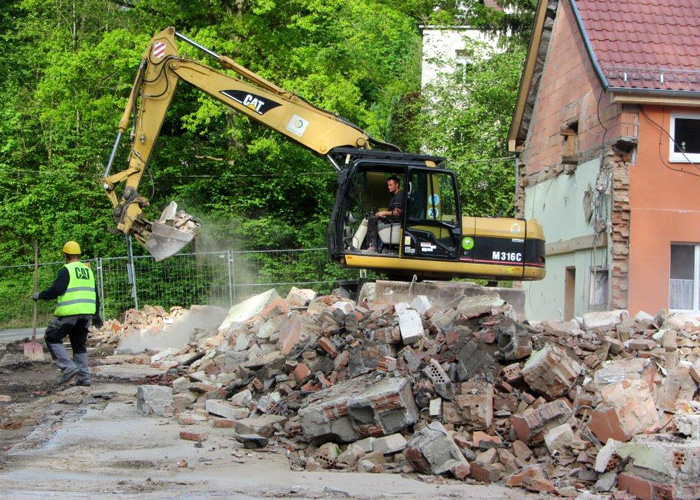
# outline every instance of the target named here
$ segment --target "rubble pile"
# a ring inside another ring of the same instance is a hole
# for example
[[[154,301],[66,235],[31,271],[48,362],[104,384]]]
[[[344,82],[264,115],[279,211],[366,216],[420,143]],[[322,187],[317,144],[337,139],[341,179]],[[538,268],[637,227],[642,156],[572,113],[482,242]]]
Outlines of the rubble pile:
[[[170,324],[187,313],[187,309],[177,306],[172,307],[166,312],[162,306],[145,305],[142,310],[130,309],[125,312],[121,321],[115,319],[107,320],[100,329],[93,329],[87,343],[92,348],[116,348],[120,341],[132,335],[155,334],[161,331],[164,326]]]
[[[233,436],[247,449],[276,444],[285,447],[292,469],[324,469],[444,475],[468,481],[499,482],[537,492],[576,498],[582,491],[595,492],[601,498],[698,498],[700,494],[700,462],[697,458],[700,435],[700,404],[694,401],[700,376],[700,324],[695,318],[659,313],[654,317],[642,312],[631,318],[626,311],[590,313],[569,322],[520,322],[512,307],[493,292],[461,298],[437,310],[425,296],[417,296],[409,303],[385,304],[364,300],[359,304],[339,296],[317,296],[313,291],[294,288],[284,300],[273,289],[233,307],[219,328],[180,349],[167,349],[150,357],[151,364],[178,375],[171,387],[140,387],[138,406],[144,415],[173,416],[182,426],[207,420],[215,427],[231,427]],[[206,436],[183,429],[182,439],[205,440]],[[107,336],[122,332],[112,323],[101,330]]]

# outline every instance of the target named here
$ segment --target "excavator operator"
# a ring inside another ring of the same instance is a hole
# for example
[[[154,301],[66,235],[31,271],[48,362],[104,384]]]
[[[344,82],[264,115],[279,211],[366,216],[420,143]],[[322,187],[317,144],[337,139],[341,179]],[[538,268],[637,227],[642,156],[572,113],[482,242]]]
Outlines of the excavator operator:
[[[397,221],[401,216],[405,202],[405,194],[400,187],[400,178],[393,174],[387,181],[387,185],[389,192],[393,195],[389,204],[389,210],[375,212],[375,215],[368,218],[367,233],[368,248],[363,251],[363,253],[377,253],[377,245],[378,233],[382,225],[390,224]]]

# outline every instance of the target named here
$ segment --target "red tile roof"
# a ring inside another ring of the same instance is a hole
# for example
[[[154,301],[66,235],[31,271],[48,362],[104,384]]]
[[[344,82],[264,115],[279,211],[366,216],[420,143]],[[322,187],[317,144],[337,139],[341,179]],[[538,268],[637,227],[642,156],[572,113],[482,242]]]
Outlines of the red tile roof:
[[[609,85],[615,87],[700,92],[700,0],[576,0],[575,3],[599,65]]]

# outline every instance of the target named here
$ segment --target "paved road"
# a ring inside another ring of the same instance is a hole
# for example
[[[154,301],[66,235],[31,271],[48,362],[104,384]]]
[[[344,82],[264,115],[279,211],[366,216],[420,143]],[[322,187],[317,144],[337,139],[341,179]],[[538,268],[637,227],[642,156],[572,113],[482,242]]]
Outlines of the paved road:
[[[5,343],[30,337],[32,333],[32,328],[19,328],[21,329],[16,329],[0,330],[0,343]],[[37,337],[42,337],[45,329],[45,327],[40,327],[42,328],[37,328]]]

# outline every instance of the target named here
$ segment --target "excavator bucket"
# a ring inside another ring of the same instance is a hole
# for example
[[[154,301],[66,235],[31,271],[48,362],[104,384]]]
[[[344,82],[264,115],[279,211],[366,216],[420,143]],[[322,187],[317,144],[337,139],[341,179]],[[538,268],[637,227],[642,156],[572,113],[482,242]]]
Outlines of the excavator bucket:
[[[161,261],[175,254],[192,240],[196,234],[197,229],[201,226],[200,222],[192,216],[183,211],[177,211],[177,204],[172,202],[165,209],[161,215],[160,220],[151,223],[150,234],[145,241],[144,245],[149,252],[154,256],[156,261]]]

